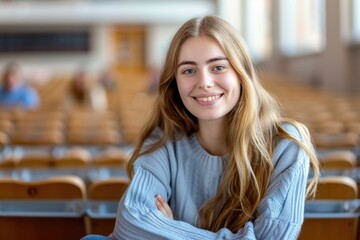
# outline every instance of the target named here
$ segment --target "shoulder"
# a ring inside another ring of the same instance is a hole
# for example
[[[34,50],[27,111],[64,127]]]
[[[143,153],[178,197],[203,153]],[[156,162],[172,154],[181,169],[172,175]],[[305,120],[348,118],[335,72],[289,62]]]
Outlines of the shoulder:
[[[143,154],[138,157],[134,163],[135,167],[140,167],[149,171],[157,175],[159,174],[163,174],[168,171],[169,167],[171,163],[169,162],[174,159],[169,158],[168,149],[170,144],[168,139],[164,144],[153,151]],[[156,144],[160,141],[163,136],[163,132],[160,128],[156,128],[147,138],[144,142],[141,148],[141,152],[145,151],[151,147],[152,145]]]
[[[283,129],[290,135],[296,139],[300,140],[300,141],[302,140],[302,136],[300,132],[299,126],[295,125],[291,123],[283,123],[282,126]]]
[[[305,136],[301,132],[301,126],[296,126],[292,124],[287,123],[282,125],[282,127],[293,139],[284,137],[280,139],[274,150],[273,157],[274,170],[274,174],[276,175],[290,168],[295,169],[299,167],[309,165],[309,158],[302,146],[298,145],[300,144],[296,141],[303,142]]]

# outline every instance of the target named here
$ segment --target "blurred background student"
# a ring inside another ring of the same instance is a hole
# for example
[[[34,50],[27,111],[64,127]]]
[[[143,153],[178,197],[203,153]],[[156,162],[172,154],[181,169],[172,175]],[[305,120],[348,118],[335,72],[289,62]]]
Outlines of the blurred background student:
[[[32,109],[38,107],[40,103],[40,99],[36,90],[26,83],[21,73],[20,67],[14,63],[10,63],[5,67],[3,75],[1,80],[0,97],[0,107],[11,108],[18,107],[26,109]]]
[[[85,70],[78,70],[74,75],[70,83],[69,92],[68,107],[72,108],[75,107],[100,111],[107,109],[107,98],[105,90],[102,85],[98,81],[91,79]]]

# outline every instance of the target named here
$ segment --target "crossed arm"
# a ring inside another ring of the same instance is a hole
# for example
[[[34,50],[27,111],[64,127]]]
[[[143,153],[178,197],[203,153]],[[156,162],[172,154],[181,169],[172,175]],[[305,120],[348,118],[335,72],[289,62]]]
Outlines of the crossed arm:
[[[309,165],[308,158],[304,152],[295,144],[285,144],[276,156],[277,160],[269,188],[266,195],[257,210],[257,216],[254,222],[249,222],[237,232],[233,233],[228,229],[224,228],[215,233],[199,228],[181,220],[177,220],[173,219],[173,213],[167,203],[171,196],[171,189],[166,178],[161,177],[157,172],[140,165],[136,167],[135,175],[127,192],[119,204],[117,221],[112,237],[116,239],[137,239],[141,238],[152,239],[197,239],[249,239],[253,240],[260,239],[296,239],[302,225],[305,200],[305,191]],[[153,169],[161,170],[161,166],[157,165]]]

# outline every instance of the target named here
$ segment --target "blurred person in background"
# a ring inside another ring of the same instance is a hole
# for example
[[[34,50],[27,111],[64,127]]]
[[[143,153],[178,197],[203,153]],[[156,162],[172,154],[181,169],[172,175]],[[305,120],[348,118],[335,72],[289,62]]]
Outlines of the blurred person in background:
[[[69,94],[69,102],[70,107],[79,107],[86,108],[98,111],[105,110],[107,109],[107,98],[105,90],[101,84],[97,81],[92,81],[84,70],[80,70],[75,73],[70,83]]]
[[[20,69],[18,65],[14,63],[9,63],[5,68],[2,78],[2,84],[0,90],[0,107],[10,108],[19,107],[25,109],[32,109],[38,107],[40,103],[40,100],[37,91],[30,86],[31,85],[26,84],[22,76]]]

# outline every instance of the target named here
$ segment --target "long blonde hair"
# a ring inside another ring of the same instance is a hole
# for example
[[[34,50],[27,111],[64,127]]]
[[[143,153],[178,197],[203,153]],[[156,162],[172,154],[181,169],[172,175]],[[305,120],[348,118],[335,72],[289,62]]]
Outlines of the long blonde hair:
[[[175,80],[179,52],[182,45],[189,38],[204,35],[213,39],[220,45],[237,75],[241,85],[241,92],[239,101],[234,108],[227,116],[228,125],[226,142],[229,149],[227,166],[215,196],[207,201],[199,211],[199,227],[213,231],[226,227],[235,232],[239,229],[248,221],[254,218],[256,208],[263,197],[268,187],[273,168],[272,159],[273,150],[280,138],[289,138],[298,143],[308,153],[315,176],[307,188],[307,196],[314,195],[319,175],[318,161],[315,155],[309,133],[305,126],[293,120],[281,118],[279,103],[266,91],[257,77],[252,63],[244,43],[240,35],[230,24],[215,16],[207,16],[203,18],[195,18],[188,21],[181,27],[175,35],[170,45],[161,74],[158,91],[158,97],[155,104],[152,116],[143,129],[135,148],[134,153],[128,165],[129,176],[133,178],[133,163],[141,155],[154,151],[163,145],[167,140],[184,135],[189,136],[198,130],[198,121],[184,106],[179,95]],[[143,144],[156,127],[163,131],[161,138],[147,149],[143,149]],[[296,127],[301,135],[301,141],[293,137],[282,127],[287,121]]]

